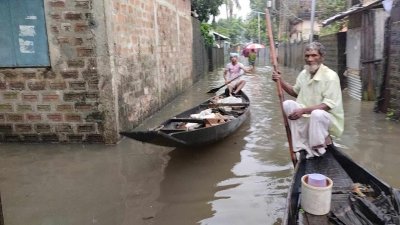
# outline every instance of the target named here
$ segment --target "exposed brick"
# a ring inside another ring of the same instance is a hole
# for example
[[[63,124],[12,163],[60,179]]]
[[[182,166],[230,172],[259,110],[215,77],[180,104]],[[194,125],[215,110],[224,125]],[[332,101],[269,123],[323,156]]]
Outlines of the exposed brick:
[[[78,111],[84,112],[89,111],[91,111],[95,109],[95,108],[92,104],[82,103],[76,103],[75,105],[75,109]]]
[[[37,122],[42,120],[42,118],[41,114],[36,114],[28,113],[30,114],[26,114],[26,118],[28,121]]]
[[[61,19],[61,15],[58,13],[51,13],[50,16],[53,20],[60,20]]]
[[[82,19],[82,14],[77,12],[67,12],[64,14],[64,18],[67,20],[78,20]]]
[[[87,135],[86,141],[90,143],[104,143],[104,137],[102,135],[98,134],[91,134]]]
[[[81,122],[82,120],[81,115],[77,114],[66,114],[65,117],[65,121],[68,122]]]
[[[43,71],[40,75],[42,78],[47,79],[53,79],[57,77],[57,75],[54,71],[50,70],[47,70]]]
[[[23,104],[25,105],[17,105],[17,112],[27,112],[32,111],[32,107],[31,105],[27,105]]]
[[[32,131],[32,126],[29,124],[17,124],[16,123],[15,128],[16,133],[28,133]]]
[[[53,25],[52,27],[51,25],[51,32],[55,34],[58,34],[59,32],[59,30],[58,26]]]
[[[62,81],[58,82],[50,82],[49,84],[49,88],[52,90],[65,90],[66,88],[66,83]]]
[[[35,94],[22,94],[22,97],[23,101],[36,102],[38,100],[38,96]]]
[[[93,26],[95,22],[94,22],[93,18],[93,14],[91,13],[84,13],[84,16],[86,20],[90,21],[92,25],[90,26]]]
[[[59,142],[59,137],[55,134],[42,134],[41,136],[42,142],[50,143],[54,143]]]
[[[29,143],[33,143],[40,142],[40,139],[38,134],[26,134],[22,135],[23,137],[23,141]]]
[[[56,132],[61,132],[68,133],[73,132],[72,126],[68,124],[58,124],[60,125],[56,125],[55,128]]]
[[[95,90],[99,90],[99,81],[97,80],[91,80],[93,81],[88,81],[88,90],[92,91]]]
[[[5,82],[0,82],[0,90],[6,90],[7,88],[7,86]]]
[[[58,94],[42,94],[42,101],[45,102],[55,101],[59,101],[60,97]]]
[[[24,117],[23,114],[7,114],[6,117],[7,121],[10,122],[22,122],[24,121]]]
[[[100,112],[94,112],[90,113],[90,114],[86,116],[85,121],[88,122],[100,122],[104,121],[104,114]]]
[[[48,124],[36,124],[34,128],[37,133],[47,133],[51,132],[51,126]]]
[[[95,101],[96,100],[99,98],[99,93],[97,92],[89,92],[85,94],[86,99],[89,100]]]
[[[68,136],[67,134],[68,141],[71,142],[82,142],[83,140],[83,135],[73,134],[69,134]]]
[[[60,122],[63,121],[63,118],[61,114],[48,114],[47,117],[50,121],[56,122]]]
[[[0,112],[13,112],[13,106],[10,104],[0,104]]]
[[[23,82],[17,81],[13,81],[9,83],[9,86],[11,90],[24,90],[25,88],[25,83]]]
[[[86,80],[98,80],[98,71],[96,70],[84,70],[83,72],[82,70],[82,75],[85,81]]]
[[[75,6],[76,8],[87,9],[91,9],[91,1],[89,0],[76,0],[75,2]]]
[[[28,85],[29,89],[33,91],[44,90],[45,90],[46,86],[46,85],[45,81],[42,81],[38,82],[29,82]]]
[[[19,93],[17,92],[4,92],[3,95],[4,100],[17,100],[19,96]]]
[[[71,90],[86,90],[86,82],[84,81],[71,81],[70,83],[69,81],[69,86]]]
[[[72,112],[73,110],[73,105],[65,104],[60,104],[62,105],[57,105],[57,106],[56,110],[60,112]]]
[[[0,124],[0,133],[12,133],[13,129],[13,126],[10,124]]]
[[[57,37],[57,40],[58,44],[62,45],[65,44],[69,44],[70,42],[69,38],[67,37]]]
[[[4,135],[4,138],[5,142],[21,142],[21,137],[19,135],[13,134],[8,134]]]
[[[77,79],[79,75],[79,72],[75,70],[71,71],[65,71],[61,72],[62,77],[65,79]]]
[[[5,115],[4,114],[0,114],[0,122],[4,123],[5,121]]]
[[[35,79],[36,77],[36,72],[22,72],[22,75],[24,79]]]
[[[93,124],[86,124],[84,125],[78,125],[77,131],[79,132],[77,133],[91,132],[95,132],[95,125]]]
[[[75,38],[74,45],[77,46],[84,44],[83,43],[83,38]]]
[[[89,30],[89,25],[85,23],[79,23],[75,24],[75,26],[74,31],[80,33],[80,32],[84,32]]]
[[[70,92],[72,93],[64,93],[64,98],[63,96],[64,101],[69,102],[80,101],[84,101],[85,97],[85,93],[76,93]]]
[[[92,71],[96,69],[97,69],[97,59],[95,58],[90,58],[88,61],[88,69]]]
[[[18,73],[14,72],[16,71],[10,70],[4,70],[6,71],[1,71],[1,72],[4,76],[6,80],[10,80],[17,79],[18,77]]]
[[[37,111],[42,112],[47,112],[51,111],[51,106],[49,105],[37,105]]]
[[[91,57],[95,56],[95,52],[93,48],[79,47],[77,49],[77,56],[80,57]]]
[[[84,60],[67,60],[67,63],[68,67],[75,68],[83,68],[85,67],[85,63]]]
[[[65,0],[53,0],[55,1],[50,1],[49,4],[51,7],[65,7]]]
[[[73,30],[70,28],[72,28],[72,24],[70,23],[62,23],[61,25],[62,31],[69,32]]]

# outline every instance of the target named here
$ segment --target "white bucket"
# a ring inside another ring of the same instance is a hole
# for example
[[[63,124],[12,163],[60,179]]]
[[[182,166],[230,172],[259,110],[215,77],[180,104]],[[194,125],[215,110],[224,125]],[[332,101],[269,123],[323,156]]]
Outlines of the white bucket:
[[[332,190],[333,182],[330,178],[326,177],[326,183],[325,187],[316,187],[308,184],[308,174],[301,178],[302,185],[301,186],[301,203],[302,209],[308,213],[315,215],[323,215],[327,214],[330,210],[331,202]]]

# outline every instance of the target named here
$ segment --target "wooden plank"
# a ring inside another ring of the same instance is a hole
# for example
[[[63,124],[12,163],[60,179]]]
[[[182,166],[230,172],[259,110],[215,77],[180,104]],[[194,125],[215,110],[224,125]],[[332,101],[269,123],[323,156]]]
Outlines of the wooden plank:
[[[203,123],[205,122],[204,119],[187,118],[173,118],[169,120],[171,121],[169,122],[183,122],[198,123]]]

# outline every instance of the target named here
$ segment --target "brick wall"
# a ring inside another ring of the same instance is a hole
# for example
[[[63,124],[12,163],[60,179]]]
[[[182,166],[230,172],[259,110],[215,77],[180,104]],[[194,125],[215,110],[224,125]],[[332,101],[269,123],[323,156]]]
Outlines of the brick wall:
[[[400,62],[399,58],[400,52],[400,0],[394,0],[394,6],[391,12],[391,19],[392,17],[391,26],[389,43],[388,72],[388,79],[386,91],[388,91],[390,97],[388,109],[387,111],[390,112],[393,119],[398,120],[400,119]]]
[[[103,141],[99,125],[93,116],[99,113],[98,105],[99,99],[96,52],[91,31],[92,8],[90,0],[69,1],[59,0],[45,1],[46,17],[51,64],[51,68],[28,68],[0,69],[0,141],[52,142]]]
[[[186,88],[192,85],[192,25],[190,13],[190,1],[186,0],[171,1],[161,0],[138,0],[134,1],[116,0],[112,2],[113,15],[110,15],[115,22],[112,28],[114,48],[114,62],[117,76],[116,83],[118,90],[117,98],[119,111],[119,122],[122,130],[131,128],[139,124],[142,120],[158,110]]]
[[[180,92],[192,84],[192,28],[190,14],[190,0],[120,0],[106,1],[84,0],[45,0],[46,23],[47,29],[51,64],[51,68],[22,68],[8,69],[0,68],[0,141],[11,142],[23,141],[30,142],[95,142],[116,143],[119,138],[118,132],[132,127],[164,105]]]

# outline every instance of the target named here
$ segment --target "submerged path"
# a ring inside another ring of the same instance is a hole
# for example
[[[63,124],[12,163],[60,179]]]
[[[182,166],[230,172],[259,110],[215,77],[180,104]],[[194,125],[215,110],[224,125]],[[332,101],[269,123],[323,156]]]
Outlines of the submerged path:
[[[154,146],[127,139],[115,146],[70,144],[53,144],[49,145],[37,144],[0,144],[0,187],[5,224],[10,225],[28,224],[33,225],[51,224],[66,225],[96,224],[107,225],[189,225],[193,224],[214,225],[240,225],[281,224],[287,191],[293,171],[289,155],[284,127],[274,83],[270,78],[270,67],[259,67],[254,75],[245,77],[247,84],[244,90],[251,99],[251,115],[249,120],[235,133],[219,143],[199,149],[177,149]],[[398,176],[400,156],[397,145],[400,132],[400,127],[398,123],[385,120],[384,114],[373,114],[373,102],[360,102],[344,96],[346,122],[344,136],[335,142],[355,160],[367,168],[371,172],[395,187],[400,187]],[[195,84],[192,89],[181,95],[151,118],[145,121],[138,129],[144,129],[156,126],[165,119],[202,102],[212,95],[205,93],[212,88],[223,84],[222,71],[220,70],[205,77]],[[288,80],[294,80],[296,75],[293,71],[285,69],[285,75]]]

